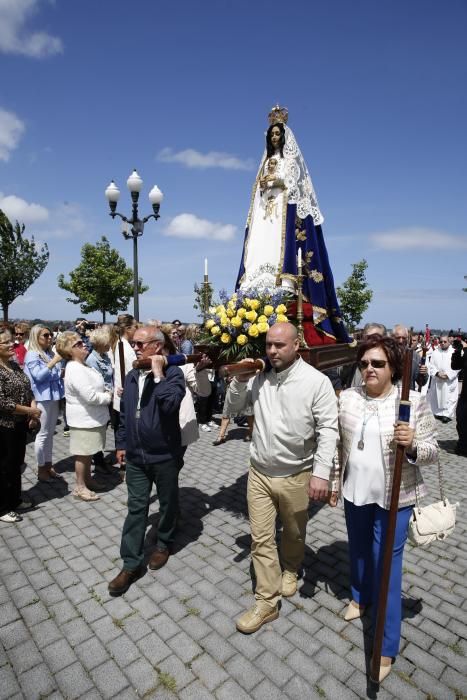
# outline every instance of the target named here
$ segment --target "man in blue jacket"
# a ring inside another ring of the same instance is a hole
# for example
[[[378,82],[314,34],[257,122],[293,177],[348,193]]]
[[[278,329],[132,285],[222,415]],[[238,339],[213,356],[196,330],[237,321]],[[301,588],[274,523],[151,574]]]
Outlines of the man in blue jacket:
[[[120,423],[116,436],[116,456],[120,463],[126,461],[126,480],[128,491],[128,512],[123,528],[120,554],[123,560],[123,570],[108,584],[109,593],[114,596],[124,594],[133,582],[145,573],[143,549],[152,483],[156,485],[160,507],[160,516],[156,548],[149,561],[149,568],[154,570],[163,567],[168,560],[170,547],[174,538],[178,508],[178,475],[183,462],[179,418],[179,408],[186,391],[184,376],[179,367],[171,366],[164,369],[165,361],[163,354],[164,335],[151,325],[136,329],[132,343],[138,359],[150,358],[152,369],[144,370],[133,369],[126,376],[121,404]]]

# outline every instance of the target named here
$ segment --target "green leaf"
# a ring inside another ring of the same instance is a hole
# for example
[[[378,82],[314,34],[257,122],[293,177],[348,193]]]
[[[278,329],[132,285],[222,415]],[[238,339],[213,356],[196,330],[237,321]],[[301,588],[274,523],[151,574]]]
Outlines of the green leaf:
[[[118,251],[112,248],[106,237],[102,236],[100,241],[95,244],[86,243],[81,250],[81,263],[69,273],[70,277],[68,282],[62,273],[58,278],[58,286],[74,295],[66,300],[79,305],[82,312],[86,314],[99,311],[103,314],[115,315],[122,311],[126,310],[133,295],[133,270],[127,266],[125,260],[119,255]],[[150,289],[139,279],[139,295]]]
[[[16,298],[24,294],[27,290],[43,272],[48,263],[49,253],[46,242],[38,248],[32,235],[31,239],[24,237],[25,226],[16,221],[14,227],[2,210],[0,211],[0,301],[3,311],[4,321],[8,322],[8,311],[11,304]]]

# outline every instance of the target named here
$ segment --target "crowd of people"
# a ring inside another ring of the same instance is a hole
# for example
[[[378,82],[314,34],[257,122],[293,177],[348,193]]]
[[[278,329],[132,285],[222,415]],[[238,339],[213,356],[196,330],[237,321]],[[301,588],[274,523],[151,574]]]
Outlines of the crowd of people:
[[[400,647],[402,560],[415,494],[425,495],[422,471],[438,459],[435,422],[449,423],[457,411],[458,455],[467,456],[467,395],[458,391],[459,374],[467,370],[467,339],[442,333],[439,339],[414,336],[400,323],[389,334],[382,323],[365,325],[354,363],[322,374],[298,356],[299,339],[292,323],[275,323],[266,335],[265,371],[251,371],[232,379],[227,388],[216,447],[226,442],[229,419],[241,417],[248,423],[245,439],[251,443],[247,498],[252,540],[251,554],[256,580],[254,605],[235,621],[239,632],[251,634],[280,615],[280,598],[295,595],[304,556],[309,499],[334,505],[343,501],[349,542],[351,597],[344,618],[349,621],[363,616],[371,605],[373,618],[376,614],[396,446],[405,447],[379,679],[387,677]],[[27,435],[35,432],[34,446],[38,480],[47,485],[64,477],[53,468],[53,439],[61,409],[75,464],[75,485],[71,495],[86,502],[99,501],[100,479],[115,468],[104,456],[107,426],[114,428],[117,466],[125,469],[129,504],[121,539],[122,569],[108,585],[110,596],[121,596],[146,570],[143,550],[152,486],[156,484],[160,515],[156,545],[147,565],[155,571],[167,564],[177,529],[179,476],[187,446],[199,438],[199,429],[207,432],[218,425],[213,418],[217,381],[208,356],[192,362],[197,326],[185,328],[178,319],[167,325],[153,319],[142,325],[126,313],[114,324],[90,328],[84,319],[77,319],[74,328],[55,334],[43,325],[0,327],[0,522],[16,523],[33,504],[21,491],[21,469],[24,462]],[[403,353],[411,345],[413,351],[410,399],[412,408],[409,424],[397,421]],[[282,524],[279,552],[276,543],[277,516]]]

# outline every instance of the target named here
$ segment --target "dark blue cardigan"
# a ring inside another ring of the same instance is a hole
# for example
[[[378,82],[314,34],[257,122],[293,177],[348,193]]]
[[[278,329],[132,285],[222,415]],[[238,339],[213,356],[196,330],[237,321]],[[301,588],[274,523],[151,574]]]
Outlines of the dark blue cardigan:
[[[152,372],[147,374],[142,394],[139,413],[137,418],[139,370],[131,370],[125,378],[124,390],[121,401],[120,422],[115,441],[117,450],[126,450],[126,460],[135,464],[152,464],[180,457],[182,453],[179,419],[179,408],[186,391],[185,380],[182,372],[177,366],[170,366],[166,368],[165,379],[156,384]]]

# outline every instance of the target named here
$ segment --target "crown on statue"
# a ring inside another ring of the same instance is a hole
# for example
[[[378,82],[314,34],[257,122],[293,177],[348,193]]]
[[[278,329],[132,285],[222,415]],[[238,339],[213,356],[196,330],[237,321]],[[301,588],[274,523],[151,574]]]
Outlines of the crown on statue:
[[[271,125],[279,123],[286,124],[288,120],[288,109],[285,107],[280,107],[278,103],[276,106],[274,106],[268,116],[269,123]]]

